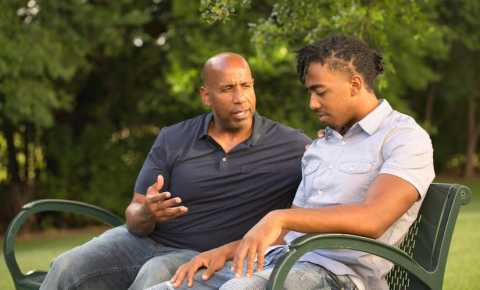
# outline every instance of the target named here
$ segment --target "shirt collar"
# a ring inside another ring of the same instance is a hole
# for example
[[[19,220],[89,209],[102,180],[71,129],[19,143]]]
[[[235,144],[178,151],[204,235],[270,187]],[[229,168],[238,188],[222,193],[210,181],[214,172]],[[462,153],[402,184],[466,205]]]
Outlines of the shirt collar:
[[[358,123],[363,130],[370,135],[374,134],[380,126],[383,121],[393,110],[387,100],[381,98],[379,105],[362,119]]]
[[[200,133],[198,139],[202,139],[208,137],[208,128],[213,116],[212,112],[209,112],[204,115],[202,126],[200,130]]]
[[[374,110],[369,113],[362,119],[358,122],[353,125],[348,131],[355,130],[358,126],[364,131],[370,135],[372,135],[379,128],[381,123],[382,123],[386,116],[390,114],[393,110],[387,100],[381,98],[380,102]],[[336,137],[340,139],[344,138],[340,134],[330,127],[325,127],[325,136],[328,141],[329,138]]]
[[[257,112],[254,113],[253,128],[252,133],[250,137],[244,142],[248,145],[252,146],[258,143],[258,141],[263,134],[265,133],[265,129],[262,122],[263,117]],[[209,125],[213,118],[213,116],[212,112],[210,112],[206,114],[205,115],[200,132],[198,139],[202,139],[208,137],[208,131]]]

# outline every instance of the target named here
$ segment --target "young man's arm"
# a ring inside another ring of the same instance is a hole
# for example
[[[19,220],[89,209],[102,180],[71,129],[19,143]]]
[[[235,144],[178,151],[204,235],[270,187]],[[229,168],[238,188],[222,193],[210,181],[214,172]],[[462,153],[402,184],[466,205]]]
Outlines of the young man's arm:
[[[263,256],[264,250],[275,241],[284,230],[291,230],[306,233],[345,233],[359,235],[374,238],[378,238],[420,198],[418,191],[412,184],[396,176],[387,174],[381,174],[374,181],[368,190],[366,200],[360,203],[341,205],[316,209],[292,208],[293,209],[276,210],[268,214],[247,233],[237,247],[233,263],[234,271],[238,276],[242,276],[244,259],[247,259],[247,275],[252,275],[255,258]],[[263,269],[263,264],[257,263],[258,272]]]

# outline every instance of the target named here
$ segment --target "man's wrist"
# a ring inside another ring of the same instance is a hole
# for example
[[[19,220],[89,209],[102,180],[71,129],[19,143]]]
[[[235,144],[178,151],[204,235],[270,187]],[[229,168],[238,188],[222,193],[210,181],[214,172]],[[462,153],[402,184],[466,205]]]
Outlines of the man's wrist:
[[[220,247],[221,253],[225,256],[227,260],[229,259],[233,259],[234,254],[238,245],[239,245],[240,241],[236,241],[232,242]]]
[[[285,209],[279,209],[273,211],[268,214],[267,214],[266,218],[268,219],[268,222],[270,222],[281,228],[283,230],[288,230],[287,225],[287,210]]]

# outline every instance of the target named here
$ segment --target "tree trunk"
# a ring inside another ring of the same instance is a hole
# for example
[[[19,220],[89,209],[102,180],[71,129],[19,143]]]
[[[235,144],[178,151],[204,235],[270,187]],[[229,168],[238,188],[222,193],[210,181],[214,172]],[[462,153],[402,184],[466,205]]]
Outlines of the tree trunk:
[[[16,157],[17,151],[14,142],[14,127],[8,120],[4,119],[3,122],[3,130],[7,145],[7,154],[8,158],[7,171],[7,188],[2,193],[2,202],[0,205],[0,232],[4,232],[8,224],[11,220],[19,211],[23,202],[22,197],[22,181],[19,172],[19,165]]]
[[[8,158],[7,169],[7,179],[10,184],[21,184],[21,178],[19,172],[19,165],[16,157],[17,153],[14,142],[14,129],[12,124],[8,121],[4,119],[4,132],[7,145],[7,154]]]
[[[425,114],[424,118],[425,124],[428,124],[428,126],[431,126],[432,124],[433,108],[434,99],[437,85],[434,83],[435,84],[431,84],[429,89],[428,91],[427,98],[425,106]]]
[[[474,177],[475,173],[475,155],[478,142],[478,137],[479,133],[478,128],[476,117],[476,101],[474,95],[470,95],[468,99],[467,126],[467,143],[465,161],[464,177],[469,178]]]
[[[30,165],[31,167],[30,159],[31,157],[29,148],[30,140],[30,124],[26,123],[25,128],[23,136],[23,149],[25,158],[25,162],[23,170],[24,172],[24,180],[26,185],[28,185],[30,180],[29,177]]]

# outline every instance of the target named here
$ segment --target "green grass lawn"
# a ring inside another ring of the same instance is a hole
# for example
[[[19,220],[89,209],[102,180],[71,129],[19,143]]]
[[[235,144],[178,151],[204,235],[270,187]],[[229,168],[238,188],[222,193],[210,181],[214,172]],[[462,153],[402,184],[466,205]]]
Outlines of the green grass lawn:
[[[461,183],[470,186],[473,192],[473,198],[469,205],[463,208],[457,221],[456,227],[449,255],[444,284],[444,289],[451,290],[469,290],[478,289],[480,284],[480,269],[477,262],[480,261],[480,231],[476,231],[476,227],[480,225],[480,180],[467,181],[446,179],[440,179],[440,181]],[[84,231],[64,233],[55,233],[27,238],[18,241],[17,246],[17,258],[21,268],[25,271],[33,269],[47,269],[49,262],[60,253],[76,245],[83,243],[98,233],[98,229]],[[0,289],[7,290],[14,290],[9,274],[3,261],[3,251],[0,264]]]
[[[444,289],[451,290],[472,290],[480,288],[480,269],[477,264],[480,260],[480,231],[476,230],[480,223],[480,179],[464,181],[462,180],[445,180],[448,182],[464,184],[468,186],[472,189],[472,199],[469,204],[462,209],[458,218],[449,253],[444,284]]]

